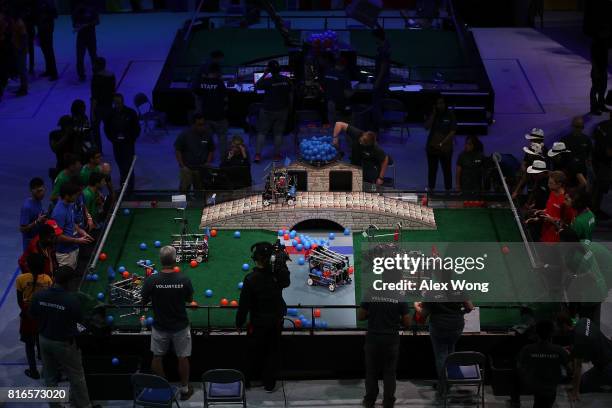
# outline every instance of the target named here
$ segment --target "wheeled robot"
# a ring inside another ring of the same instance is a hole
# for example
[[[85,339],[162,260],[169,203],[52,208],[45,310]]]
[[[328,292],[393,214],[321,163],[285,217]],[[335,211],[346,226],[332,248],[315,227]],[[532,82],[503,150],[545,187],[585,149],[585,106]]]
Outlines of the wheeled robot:
[[[308,256],[309,272],[307,282],[309,286],[326,286],[330,292],[334,292],[338,286],[349,285],[352,281],[349,270],[350,268],[348,257],[335,252],[323,246],[318,246],[312,250]]]
[[[262,195],[263,203],[266,207],[270,205],[284,202],[289,205],[294,205],[296,200],[297,188],[297,182],[295,177],[290,175],[287,169],[283,168],[272,168],[266,179],[265,188]]]

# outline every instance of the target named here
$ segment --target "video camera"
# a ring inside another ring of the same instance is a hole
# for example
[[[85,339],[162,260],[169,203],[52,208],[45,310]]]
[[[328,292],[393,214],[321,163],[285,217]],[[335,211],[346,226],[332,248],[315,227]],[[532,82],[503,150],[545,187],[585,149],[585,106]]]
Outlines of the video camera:
[[[274,257],[273,263],[275,267],[281,264],[285,264],[291,260],[286,250],[286,246],[281,243],[280,239],[276,239],[278,240],[273,244],[273,251],[272,253]]]

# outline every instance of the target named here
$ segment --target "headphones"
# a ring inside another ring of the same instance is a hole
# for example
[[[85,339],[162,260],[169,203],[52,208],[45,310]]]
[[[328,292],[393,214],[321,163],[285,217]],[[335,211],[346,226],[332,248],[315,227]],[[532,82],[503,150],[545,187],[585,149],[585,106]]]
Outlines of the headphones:
[[[253,244],[251,247],[251,256],[252,260],[257,262],[258,258],[262,258],[265,259],[270,258],[270,262],[272,263],[274,262],[273,249],[273,245],[268,242],[263,241]]]

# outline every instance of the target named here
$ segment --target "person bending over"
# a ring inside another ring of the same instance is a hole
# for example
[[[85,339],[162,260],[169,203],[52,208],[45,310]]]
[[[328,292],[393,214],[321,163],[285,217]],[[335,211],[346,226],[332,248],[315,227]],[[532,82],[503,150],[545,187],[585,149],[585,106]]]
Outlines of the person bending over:
[[[391,159],[377,143],[377,134],[370,131],[363,131],[344,122],[336,122],[334,126],[333,135],[333,144],[339,149],[339,136],[341,132],[345,132],[348,137],[351,148],[350,163],[363,167],[363,176],[364,182],[380,185],[384,184],[384,178],[388,165],[392,163]]]
[[[249,383],[255,374],[257,366],[261,372],[261,376],[266,392],[274,392],[280,366],[280,347],[283,318],[286,313],[286,305],[281,292],[290,285],[290,275],[283,254],[277,254],[274,245],[267,242],[258,242],[251,247],[252,257],[256,265],[251,273],[246,276],[240,296],[238,310],[236,316],[236,327],[240,330],[244,325],[248,317],[247,334],[250,340],[248,347],[250,357],[248,362],[247,379]]]
[[[154,320],[151,337],[151,350],[153,354],[153,359],[151,365],[153,372],[161,377],[165,377],[165,372],[163,366],[163,359],[172,345],[178,359],[178,369],[180,380],[180,400],[188,400],[193,393],[193,388],[189,383],[190,367],[189,358],[191,354],[192,346],[190,323],[186,311],[186,303],[190,303],[193,299],[193,289],[191,281],[187,276],[173,271],[176,260],[176,249],[171,246],[165,246],[160,249],[160,262],[163,268],[159,273],[152,275],[145,280],[142,290],[142,300],[144,305],[151,304],[153,310]]]

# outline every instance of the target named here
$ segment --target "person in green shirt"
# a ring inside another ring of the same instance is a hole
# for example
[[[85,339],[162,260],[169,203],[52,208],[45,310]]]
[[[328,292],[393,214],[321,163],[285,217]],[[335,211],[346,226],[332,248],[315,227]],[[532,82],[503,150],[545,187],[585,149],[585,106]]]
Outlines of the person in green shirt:
[[[90,175],[87,187],[83,190],[84,202],[87,209],[96,227],[98,226],[100,219],[100,209],[99,205],[101,200],[100,190],[105,186],[105,176],[99,172],[94,172]]]
[[[50,197],[51,201],[55,203],[58,199],[60,195],[60,190],[62,186],[70,181],[72,177],[79,176],[81,168],[81,162],[79,157],[70,153],[65,155],[64,161],[65,159],[66,168],[59,173],[56,178],[54,182],[53,189]]]
[[[102,155],[99,150],[96,149],[86,152],[84,156],[85,163],[80,172],[80,176],[83,184],[88,186],[90,175],[94,172],[102,172],[101,161],[102,163]]]
[[[589,240],[583,240],[582,242],[585,248],[586,248],[592,252],[599,267],[601,273],[607,284],[608,290],[612,289],[612,254],[608,248],[604,245],[598,242],[594,242]]]
[[[589,208],[591,200],[590,194],[584,191],[579,191],[572,199],[572,207],[576,212],[576,216],[570,225],[570,226],[576,233],[580,241],[581,240],[592,240],[592,234],[595,227],[595,217],[593,213]]]

